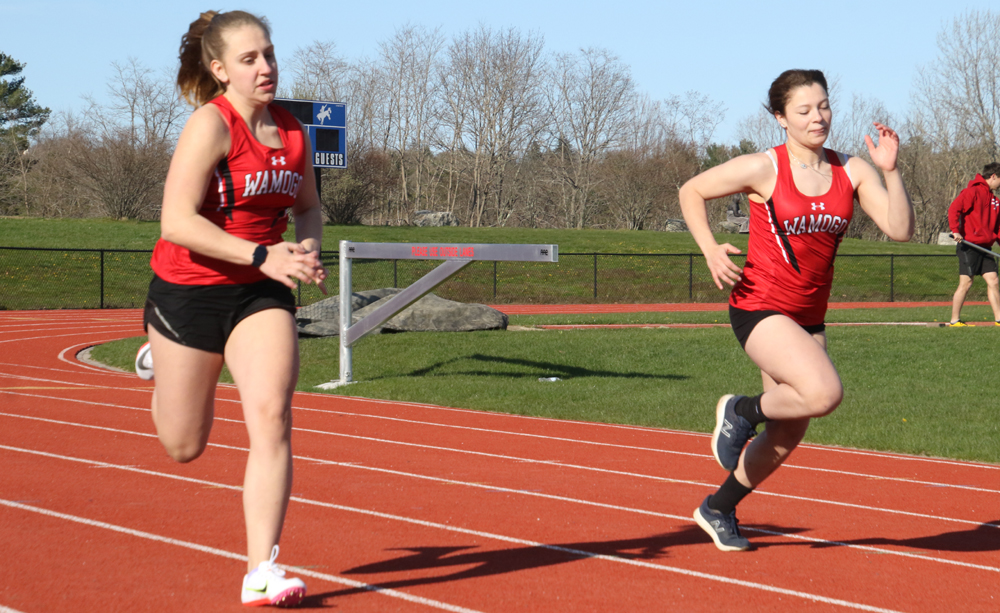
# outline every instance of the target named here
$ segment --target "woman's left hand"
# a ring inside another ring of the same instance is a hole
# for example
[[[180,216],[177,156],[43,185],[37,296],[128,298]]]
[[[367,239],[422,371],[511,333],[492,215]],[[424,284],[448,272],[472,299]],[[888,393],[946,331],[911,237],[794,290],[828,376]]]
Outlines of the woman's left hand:
[[[896,169],[899,147],[899,138],[895,131],[884,125],[877,122],[872,122],[878,132],[878,145],[876,146],[870,135],[865,135],[865,141],[873,164],[884,172],[890,172]]]

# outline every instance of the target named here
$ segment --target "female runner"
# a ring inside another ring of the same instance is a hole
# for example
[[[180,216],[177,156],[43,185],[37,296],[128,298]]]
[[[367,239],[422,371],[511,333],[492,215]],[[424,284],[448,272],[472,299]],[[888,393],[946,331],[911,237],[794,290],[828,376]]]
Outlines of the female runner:
[[[680,190],[681,209],[717,286],[733,285],[729,303],[732,329],[748,355],[761,370],[764,393],[752,397],[725,395],[718,401],[712,443],[713,456],[730,475],[714,495],[707,496],[693,517],[722,551],[743,551],[751,546],[739,531],[735,506],[784,462],[803,437],[811,418],[830,414],[842,401],[843,391],[839,375],[826,352],[825,317],[833,273],[833,260],[852,216],[854,198],[885,234],[893,240],[908,241],[914,233],[914,212],[896,164],[900,139],[891,129],[877,122],[878,145],[867,135],[865,139],[873,164],[883,172],[885,187],[875,169],[865,161],[823,147],[829,135],[832,114],[824,75],[818,70],[788,70],[770,85],[768,109],[786,132],[787,142],[762,153],[743,155],[693,177]],[[751,209],[748,255],[742,270],[728,257],[741,251],[731,244],[717,244],[708,223],[706,200],[747,192]],[[763,432],[747,445],[760,423],[766,424]]]
[[[217,13],[209,10],[192,23],[182,39],[178,83],[182,95],[196,107],[181,133],[166,179],[161,217],[161,235],[151,261],[154,273],[143,318],[150,340],[137,355],[136,370],[143,378],[156,378],[151,410],[159,438],[169,455],[179,462],[191,462],[205,450],[213,420],[215,388],[223,363],[227,364],[240,394],[250,445],[244,480],[243,501],[249,562],[241,593],[244,605],[295,605],[306,595],[303,581],[286,577],[274,564],[292,483],[291,400],[298,376],[298,350],[292,291],[297,281],[322,285],[326,272],[319,261],[322,221],[308,141],[302,126],[291,114],[272,104],[279,75],[268,25],[259,17],[240,11]],[[296,243],[282,241],[290,210],[295,218]]]

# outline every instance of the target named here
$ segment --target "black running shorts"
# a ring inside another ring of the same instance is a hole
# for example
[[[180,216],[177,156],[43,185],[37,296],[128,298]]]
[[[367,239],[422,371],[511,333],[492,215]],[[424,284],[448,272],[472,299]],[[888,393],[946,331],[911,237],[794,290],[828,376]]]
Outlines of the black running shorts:
[[[959,260],[959,274],[970,278],[987,273],[998,273],[998,268],[996,259],[966,245],[959,242],[956,248],[956,253]]]
[[[167,282],[155,275],[150,284],[144,312],[144,329],[150,325],[162,335],[183,345],[214,353],[223,354],[228,338],[237,324],[247,317],[261,311],[272,308],[281,308],[295,315],[296,310],[294,296],[289,288],[277,281],[269,279],[250,284],[236,285],[181,285]]]
[[[773,310],[749,311],[737,308],[730,305],[729,310],[730,318],[733,331],[741,345],[745,349],[746,342],[754,328],[765,318],[775,315],[783,315],[779,311]],[[825,323],[807,326],[801,326],[804,330],[810,334],[816,334],[825,331]]]

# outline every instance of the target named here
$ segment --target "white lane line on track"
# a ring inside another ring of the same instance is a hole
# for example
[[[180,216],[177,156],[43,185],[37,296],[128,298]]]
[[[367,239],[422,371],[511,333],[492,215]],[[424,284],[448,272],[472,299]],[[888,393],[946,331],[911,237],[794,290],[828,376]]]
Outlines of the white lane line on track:
[[[296,410],[303,411],[375,419],[428,426],[470,431],[541,439],[613,448],[627,450],[644,451],[701,458],[709,458],[711,454],[684,452],[666,449],[652,448],[561,437],[529,433],[450,424],[435,422],[431,422],[379,415],[375,415],[328,409],[319,409],[295,406]]]
[[[899,613],[891,610],[834,598],[716,575],[683,568],[593,552],[523,539],[370,510],[301,498],[293,495],[290,500],[299,503],[405,523],[534,548],[550,550],[586,559],[593,559],[679,574],[685,576],[800,598],[811,601],[859,610],[883,613]],[[246,561],[246,557],[192,543],[188,543],[82,518],[68,515],[0,499],[2,504],[110,529],[187,547]],[[242,492],[242,487],[144,470],[41,452],[30,452],[50,457],[132,471]],[[295,567],[285,567],[297,573],[308,574]],[[21,451],[1,445],[0,448]]]
[[[695,457],[709,458],[711,454],[701,454],[644,447],[631,446],[508,431],[438,423],[342,411],[295,406],[296,410],[352,416],[362,418],[383,419],[424,425],[508,435],[529,437],[575,443]],[[899,477],[893,477],[799,465],[787,462],[784,466],[791,468],[881,480],[918,484],[928,486],[992,493],[1000,493],[1000,490],[943,482],[935,482]],[[930,460],[935,463],[977,468],[1000,469],[1000,466],[923,458],[912,458],[918,460]],[[128,391],[152,391],[145,387],[138,388],[70,383],[69,385],[85,387],[91,389],[106,389]],[[7,377],[60,384],[69,384],[58,379],[47,379],[7,373],[0,373],[0,377]],[[37,396],[51,399],[75,402],[87,402],[81,400],[53,397]],[[887,457],[879,452],[856,452],[860,455],[871,455],[877,457]],[[217,398],[218,402],[240,403],[237,399]],[[147,410],[123,405],[108,405],[133,410]],[[841,451],[834,447],[832,451]],[[126,374],[121,376],[132,377]]]
[[[141,320],[131,321],[124,320],[112,322],[105,321],[83,322],[69,322],[71,321],[26,323],[20,324],[0,324],[0,335],[31,333],[46,333],[61,332],[67,330],[80,329],[82,325],[89,329],[111,329],[134,330],[138,329],[141,335]]]
[[[660,517],[688,523],[694,523],[690,517],[676,515],[573,498],[471,482],[448,479],[375,467],[371,467],[356,463],[347,463],[306,456],[293,455],[296,460],[389,474],[412,478],[522,495],[651,516]],[[891,555],[993,572],[1000,572],[1000,568],[981,565],[937,557],[825,539],[744,526],[744,530],[828,546],[839,546],[878,554]],[[126,466],[109,464],[43,452],[7,446],[0,444],[0,449],[4,449],[73,461],[88,463],[144,474],[181,479],[187,478]],[[0,413],[0,416],[22,417],[26,419],[132,435],[149,438],[157,438],[154,434],[68,422]],[[247,453],[249,449],[209,442],[210,447]],[[968,522],[979,527],[985,526],[998,527],[993,524],[983,524],[976,522]],[[216,418],[235,423],[243,423],[223,418]],[[698,484],[713,488],[711,484]],[[964,521],[944,518],[947,521]],[[506,460],[510,456],[498,456]]]
[[[11,608],[0,605],[0,613],[23,613],[21,612]]]
[[[181,547],[229,559],[247,562],[247,556],[187,541],[176,539],[87,518],[67,514],[8,500],[0,499],[0,505],[72,522],[125,534],[131,536]],[[474,610],[430,599],[412,595],[408,593],[364,583],[333,575],[279,564],[277,566],[295,573],[355,588],[373,592],[438,609],[460,613],[480,613]]]
[[[54,338],[70,337],[74,336],[78,337],[88,335],[93,336],[94,332],[91,330],[85,330],[77,333],[67,334],[62,334],[32,337],[14,339],[0,340],[0,344],[7,343],[20,342],[36,340],[46,340]],[[92,341],[98,343],[104,341],[116,340],[122,337],[116,337]],[[104,334],[113,334],[109,331]]]
[[[14,324],[6,323],[0,323],[0,334],[8,332],[16,332],[21,329],[27,328],[44,332],[71,327],[79,328],[82,322],[70,320],[62,320],[54,321],[40,320],[28,323],[18,323]],[[119,327],[130,326],[134,328],[137,323],[141,324],[141,318],[131,319],[95,320],[91,322],[87,322],[89,327]]]
[[[702,458],[710,458],[711,454],[684,452],[674,450],[627,445],[528,433],[458,425],[352,412],[294,406],[296,410],[383,420],[438,427],[534,438],[638,451],[643,451]],[[905,478],[877,476],[830,469],[812,467],[786,463],[786,467],[887,480],[930,485],[941,487],[957,487],[979,491],[996,492],[1000,493],[1000,490],[992,490],[966,486],[959,486],[948,483],[939,483],[927,482]],[[1000,469],[1000,466],[983,465],[988,468]],[[964,467],[968,464],[959,462],[953,462]]]
[[[562,424],[568,424],[612,430],[636,430],[645,432],[705,438],[710,438],[712,434],[676,430],[665,428],[645,427],[540,417],[520,415],[491,411],[458,408],[414,402],[391,401],[352,396],[300,391],[296,391],[294,395],[321,398],[337,397],[360,404],[372,404],[421,408],[444,412],[454,412],[498,418],[509,418],[517,420],[543,421]],[[943,458],[916,456],[890,452],[873,451],[832,446],[827,446],[802,443],[796,448],[827,452],[874,457],[897,460],[980,468],[991,470],[1000,470],[1000,465],[969,461],[954,460]]]
[[[671,479],[654,475],[622,472],[570,464],[490,454],[463,449],[443,447],[434,447],[421,444],[365,437],[334,432],[293,427],[297,431],[401,445],[405,445],[470,454],[479,454],[496,457],[509,458],[524,462],[538,462],[579,469],[604,472],[644,478],[664,480],[668,482],[701,486],[710,485],[698,482]],[[810,467],[786,463],[787,467],[862,478],[888,481],[934,487],[972,491],[990,494],[1000,494],[1000,490],[952,483],[930,481]],[[7,394],[118,408],[135,411],[148,412],[145,408],[54,396],[48,396],[0,389],[0,394]],[[574,443],[584,443],[611,446],[616,445],[537,435],[530,435],[535,437]],[[755,490],[759,494],[814,501],[818,499],[805,498],[760,490]],[[149,392],[148,388],[119,388],[107,386],[95,386],[87,389],[119,389],[123,391]],[[519,434],[501,430],[483,430],[492,434]],[[634,450],[662,451],[654,448],[623,447]],[[217,402],[239,403],[239,400],[216,398]],[[31,380],[60,383],[58,380],[38,379],[29,377],[22,377]],[[701,455],[685,453],[685,455],[710,459],[710,454]],[[217,417],[215,419],[237,423],[244,421]],[[358,414],[330,411],[332,413],[370,417],[362,414]],[[409,422],[431,425],[443,425],[429,422]],[[830,504],[848,504],[829,501],[824,501]],[[888,513],[898,511],[884,510]],[[293,407],[298,410],[302,407]],[[861,506],[866,509],[873,508]]]
[[[95,346],[93,342],[89,342],[80,343],[63,349],[57,356],[59,360],[77,368],[102,374],[114,374],[120,377],[135,377],[135,374],[131,372],[124,372],[107,368],[103,368],[86,363],[75,358],[77,354],[87,348]],[[67,352],[73,352],[71,357],[67,357]]]
[[[407,406],[445,412],[455,412],[500,418],[511,418],[519,420],[543,421],[564,424],[569,424],[592,427],[607,430],[633,430],[670,435],[688,436],[707,438],[709,434],[668,429],[581,421],[517,415],[486,411],[480,411],[412,402],[401,402],[310,392],[298,392],[294,395],[321,398],[341,397],[357,403],[367,403],[391,406]],[[969,462],[937,458],[932,458],[885,452],[868,451],[837,447],[800,444],[798,448],[824,452],[830,452],[888,459],[968,467],[983,468],[989,470],[1000,470],[1000,466],[976,462]],[[807,469],[811,468],[787,463],[786,466]],[[119,374],[112,371],[100,370],[105,374]],[[73,360],[73,364],[81,364]]]
[[[5,378],[43,383],[51,385],[77,387],[87,389],[110,389],[126,391],[120,388],[97,384],[84,383],[61,380],[33,377],[26,375],[16,375],[8,373],[4,373],[0,372],[0,379]]]

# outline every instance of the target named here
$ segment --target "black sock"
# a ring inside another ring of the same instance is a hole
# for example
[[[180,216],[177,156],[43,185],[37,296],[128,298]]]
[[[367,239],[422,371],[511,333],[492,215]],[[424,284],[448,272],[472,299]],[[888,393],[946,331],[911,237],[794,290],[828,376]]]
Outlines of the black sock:
[[[709,497],[707,505],[710,509],[721,512],[726,515],[734,511],[739,502],[753,491],[742,484],[737,480],[734,473],[732,472],[716,493]]]
[[[762,412],[760,404],[762,394],[752,397],[743,397],[737,400],[734,409],[735,413],[748,421],[754,427],[764,422],[769,420]]]

